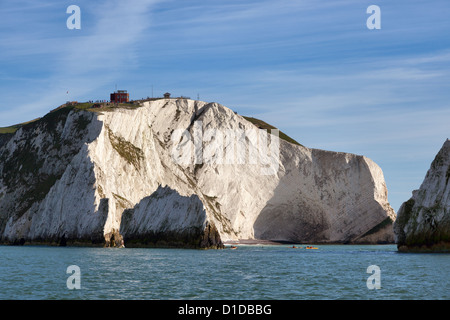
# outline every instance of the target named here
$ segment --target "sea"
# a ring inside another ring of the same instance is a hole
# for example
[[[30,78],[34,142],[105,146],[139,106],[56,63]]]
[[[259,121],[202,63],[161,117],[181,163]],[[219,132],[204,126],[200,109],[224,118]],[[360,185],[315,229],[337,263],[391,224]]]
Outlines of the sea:
[[[306,249],[303,244],[294,249],[292,245],[254,245],[238,245],[234,250],[229,246],[220,250],[167,249],[157,248],[108,248],[29,246],[0,246],[0,300],[205,300],[404,300],[450,300],[450,254],[418,253],[399,253],[395,245],[316,245],[314,249]]]

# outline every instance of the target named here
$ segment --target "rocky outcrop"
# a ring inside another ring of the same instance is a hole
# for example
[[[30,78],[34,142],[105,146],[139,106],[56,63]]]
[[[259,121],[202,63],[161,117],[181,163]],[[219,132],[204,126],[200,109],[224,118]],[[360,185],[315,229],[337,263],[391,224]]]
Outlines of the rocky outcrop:
[[[143,103],[139,108],[98,109],[89,111],[66,108],[60,109],[35,122],[22,127],[0,147],[0,241],[4,243],[23,243],[86,244],[114,246],[155,246],[220,247],[225,240],[254,239],[300,242],[342,243],[388,243],[394,240],[392,225],[395,215],[388,202],[387,191],[382,171],[373,161],[363,156],[308,148],[276,137],[277,132],[260,131],[253,123],[220,104],[184,99],[162,99]]]
[[[168,187],[159,186],[157,190],[148,197],[141,200],[134,208],[125,210],[123,214],[120,229],[120,233],[123,237],[128,247],[137,246],[172,247],[207,248],[222,248],[223,244],[214,225],[208,220],[205,206],[197,195],[186,196],[182,196],[176,191]]]
[[[423,182],[418,190],[413,191],[412,197],[402,205],[398,213],[394,228],[397,246],[399,251],[411,252],[450,252],[450,161],[450,140],[447,139],[443,146],[434,159],[427,173]]]
[[[5,144],[12,138],[13,134],[11,133],[7,133],[3,134],[0,134],[0,147],[1,147]]]

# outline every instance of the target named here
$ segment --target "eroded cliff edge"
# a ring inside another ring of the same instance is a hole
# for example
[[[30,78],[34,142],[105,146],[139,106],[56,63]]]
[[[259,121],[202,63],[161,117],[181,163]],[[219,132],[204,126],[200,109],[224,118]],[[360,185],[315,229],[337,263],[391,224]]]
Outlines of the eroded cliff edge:
[[[447,139],[433,161],[419,189],[414,191],[411,198],[407,201],[403,203],[398,213],[394,228],[398,250],[406,252],[450,252],[450,144],[450,140]]]
[[[236,149],[239,139],[222,138],[221,133],[253,132],[255,125],[221,104],[184,99],[162,99],[143,103],[140,108],[88,111],[66,108],[52,112],[42,119],[21,128],[0,145],[0,238],[2,243],[40,243],[98,245],[117,245],[124,241],[126,245],[151,245],[205,247],[220,247],[223,241],[245,239],[282,240],[296,242],[335,243],[391,243],[395,240],[392,228],[395,215],[388,202],[387,191],[382,171],[373,161],[363,156],[308,148],[280,139],[277,157],[268,162],[250,161],[250,150],[257,148],[247,136],[243,140],[249,148],[244,159],[237,159]],[[219,155],[231,155],[235,158],[223,157],[224,161],[217,161]],[[180,148],[191,152],[179,153]]]

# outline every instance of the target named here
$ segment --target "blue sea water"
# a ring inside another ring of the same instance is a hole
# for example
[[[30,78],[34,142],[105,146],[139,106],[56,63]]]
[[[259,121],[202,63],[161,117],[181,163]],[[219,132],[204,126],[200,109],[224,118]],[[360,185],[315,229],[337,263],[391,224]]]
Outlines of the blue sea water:
[[[26,300],[75,299],[110,300],[161,299],[165,300],[180,299],[224,300],[235,299],[317,300],[322,299],[397,299],[450,299],[450,254],[426,254],[398,253],[395,245],[320,245],[317,250],[295,249],[288,245],[240,245],[238,249],[208,250],[134,248],[104,248],[25,246],[0,246],[0,299]],[[70,265],[77,265],[80,271],[79,278],[80,289],[68,289],[66,280],[74,274],[66,272]],[[366,270],[371,264],[379,267],[380,289],[368,289],[367,280],[373,275]]]

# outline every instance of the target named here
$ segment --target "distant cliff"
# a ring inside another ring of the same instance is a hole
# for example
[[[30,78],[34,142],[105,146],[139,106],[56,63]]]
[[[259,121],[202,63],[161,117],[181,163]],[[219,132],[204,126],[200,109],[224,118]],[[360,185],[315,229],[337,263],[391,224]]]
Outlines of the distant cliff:
[[[422,184],[418,190],[413,191],[412,197],[402,205],[398,213],[394,228],[397,244],[399,251],[412,251],[423,252],[450,251],[450,140],[447,139],[443,146],[436,156],[429,169]]]
[[[68,245],[103,245],[152,246],[221,247],[226,240],[254,239],[325,243],[394,243],[392,224],[396,216],[388,203],[387,191],[382,171],[373,161],[363,156],[306,148],[281,133],[276,140],[276,132],[261,134],[261,124],[239,115],[220,104],[184,99],[161,99],[143,103],[141,107],[111,109],[79,110],[75,108],[61,108],[36,121],[23,126],[14,134],[2,139],[0,145],[0,242],[5,243],[44,243]]]

